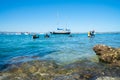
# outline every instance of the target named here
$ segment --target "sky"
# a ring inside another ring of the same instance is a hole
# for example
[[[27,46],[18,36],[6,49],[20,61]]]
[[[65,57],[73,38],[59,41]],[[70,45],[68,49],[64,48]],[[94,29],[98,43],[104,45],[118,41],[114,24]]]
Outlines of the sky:
[[[0,0],[0,31],[19,32],[47,32],[56,30],[58,28],[67,28],[71,30],[71,32],[87,32],[91,30],[95,30],[97,32],[116,32],[120,31],[120,0]]]

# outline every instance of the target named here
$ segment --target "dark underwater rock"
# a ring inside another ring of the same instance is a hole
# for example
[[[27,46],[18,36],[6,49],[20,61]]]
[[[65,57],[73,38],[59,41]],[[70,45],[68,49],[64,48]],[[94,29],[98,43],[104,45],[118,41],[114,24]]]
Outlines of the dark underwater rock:
[[[103,45],[97,45],[93,47],[94,52],[95,50],[96,55],[98,55],[99,61],[102,62],[106,63],[117,66],[120,66],[120,48],[114,48],[109,46]]]

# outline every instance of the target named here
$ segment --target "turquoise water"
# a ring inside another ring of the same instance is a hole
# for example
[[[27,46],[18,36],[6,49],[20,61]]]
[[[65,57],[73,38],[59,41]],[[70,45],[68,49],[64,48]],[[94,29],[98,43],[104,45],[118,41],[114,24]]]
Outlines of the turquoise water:
[[[119,46],[120,48],[120,33],[112,33],[96,34],[95,38],[88,38],[86,33],[82,34],[72,34],[73,37],[68,37],[68,35],[50,35],[50,38],[44,38],[44,36],[43,34],[39,34],[40,37],[39,38],[34,40],[32,39],[32,35],[6,35],[1,34],[0,37],[0,65],[9,64],[20,62],[24,62],[26,61],[38,59],[47,60],[53,60],[57,63],[62,64],[70,63],[78,60],[87,59],[93,58],[95,55],[94,51],[92,49],[94,45],[99,44],[103,44],[118,48]]]

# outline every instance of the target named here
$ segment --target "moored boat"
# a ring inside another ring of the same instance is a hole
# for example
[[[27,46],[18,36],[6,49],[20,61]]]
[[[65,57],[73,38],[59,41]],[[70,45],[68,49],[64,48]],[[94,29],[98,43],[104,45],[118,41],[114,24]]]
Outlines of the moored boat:
[[[50,33],[55,34],[70,34],[71,33],[70,29],[63,29],[57,28],[57,31],[50,32]]]

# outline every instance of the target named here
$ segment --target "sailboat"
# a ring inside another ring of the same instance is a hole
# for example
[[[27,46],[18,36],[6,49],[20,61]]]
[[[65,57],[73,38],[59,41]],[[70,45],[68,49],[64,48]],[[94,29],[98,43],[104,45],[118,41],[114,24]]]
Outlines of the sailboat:
[[[70,34],[71,33],[70,29],[65,28],[67,29],[61,28],[57,28],[57,30],[49,33],[54,34]],[[59,17],[59,13],[57,13],[57,19]],[[58,20],[57,26],[59,26],[59,22]]]
[[[70,34],[71,33],[70,29],[57,28],[57,30],[52,32],[49,33],[56,34]]]

